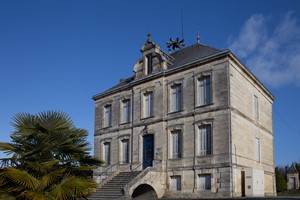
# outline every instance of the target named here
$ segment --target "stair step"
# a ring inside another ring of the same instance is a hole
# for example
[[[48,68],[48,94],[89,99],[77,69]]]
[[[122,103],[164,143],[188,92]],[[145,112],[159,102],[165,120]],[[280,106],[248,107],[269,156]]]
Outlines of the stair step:
[[[98,188],[96,192],[92,194],[89,198],[91,200],[104,200],[108,199],[109,200],[113,200],[120,199],[123,195],[122,188],[138,175],[141,173],[138,171],[135,172],[120,172],[114,177],[102,186],[103,187]]]

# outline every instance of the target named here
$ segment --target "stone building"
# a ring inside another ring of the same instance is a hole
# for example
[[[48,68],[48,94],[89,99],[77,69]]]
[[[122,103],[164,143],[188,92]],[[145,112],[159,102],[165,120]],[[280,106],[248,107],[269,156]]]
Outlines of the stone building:
[[[286,172],[287,180],[287,189],[290,190],[295,190],[300,188],[299,179],[299,173],[294,164],[291,165],[291,166],[287,168]]]
[[[95,106],[95,129],[94,142],[95,156],[105,161],[104,166],[94,171],[95,177],[99,182],[103,180],[102,175],[106,174],[106,180],[101,186],[123,171],[139,171],[138,175],[124,183],[123,191],[129,196],[134,197],[146,191],[152,190],[159,197],[188,197],[192,198],[207,197],[275,196],[274,151],[272,108],[274,97],[268,90],[239,60],[230,50],[220,50],[198,43],[174,52],[170,54],[165,52],[148,37],[141,50],[141,58],[134,64],[134,75],[126,79],[121,79],[119,83],[108,90],[94,96]],[[108,175],[108,171],[114,172]]]

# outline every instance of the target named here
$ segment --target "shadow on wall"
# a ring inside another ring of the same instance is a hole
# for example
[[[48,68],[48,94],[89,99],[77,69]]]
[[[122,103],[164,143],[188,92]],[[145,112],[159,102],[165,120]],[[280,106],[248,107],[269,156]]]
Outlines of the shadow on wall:
[[[154,189],[154,188],[149,185],[145,184],[141,184],[143,185],[139,185],[134,191],[132,195],[132,198],[136,200],[149,200],[158,199],[157,195]]]

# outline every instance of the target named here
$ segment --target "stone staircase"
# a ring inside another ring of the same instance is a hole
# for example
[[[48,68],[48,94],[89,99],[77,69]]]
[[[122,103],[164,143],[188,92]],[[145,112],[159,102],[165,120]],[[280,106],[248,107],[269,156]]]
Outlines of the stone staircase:
[[[126,184],[127,184],[138,175],[141,173],[139,171],[135,171],[133,172],[120,172],[110,180],[99,188],[98,188],[96,192],[91,195],[88,199],[91,200],[113,200],[120,199],[122,198],[124,194],[123,189]]]

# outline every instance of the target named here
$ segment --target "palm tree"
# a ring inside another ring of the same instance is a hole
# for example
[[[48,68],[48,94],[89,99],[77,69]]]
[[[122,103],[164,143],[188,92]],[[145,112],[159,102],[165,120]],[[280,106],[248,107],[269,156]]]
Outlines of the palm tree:
[[[102,161],[95,159],[89,155],[90,148],[86,138],[88,134],[86,130],[82,129],[76,128],[70,118],[62,112],[50,111],[33,115],[25,113],[17,114],[13,119],[12,125],[15,129],[11,136],[12,143],[0,143],[0,149],[12,157],[0,159],[0,199],[34,199],[44,200],[53,199],[67,199],[86,198],[90,193],[96,189],[96,184],[91,177],[87,177],[87,173],[97,166],[101,165]]]

